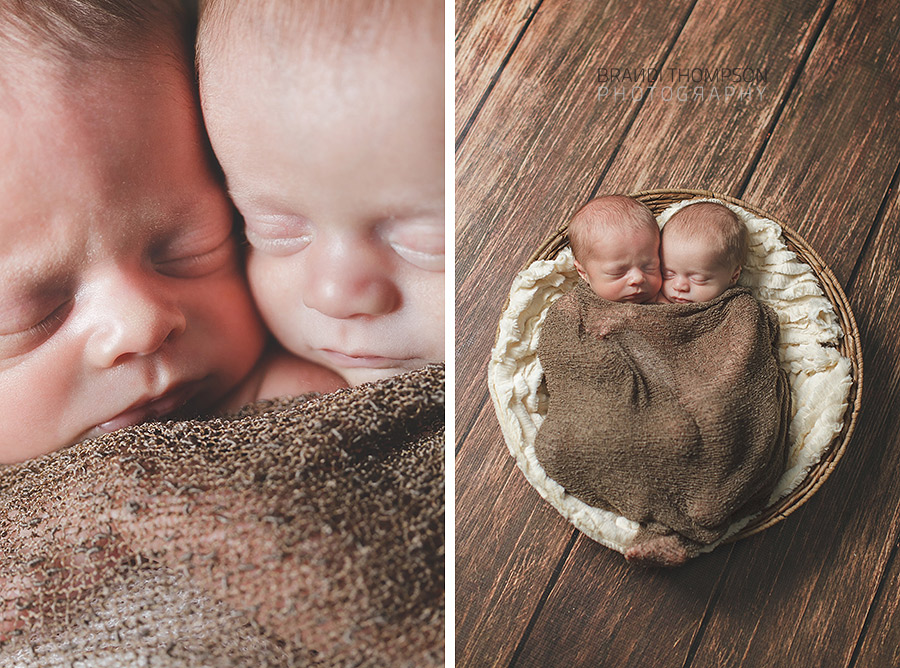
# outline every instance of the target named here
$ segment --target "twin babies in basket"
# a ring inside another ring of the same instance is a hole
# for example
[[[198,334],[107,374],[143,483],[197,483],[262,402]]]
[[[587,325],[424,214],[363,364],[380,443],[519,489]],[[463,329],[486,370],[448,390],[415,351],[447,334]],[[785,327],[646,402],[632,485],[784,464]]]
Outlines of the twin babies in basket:
[[[787,375],[779,364],[775,347],[779,329],[776,313],[753,298],[748,289],[735,285],[747,257],[748,229],[728,207],[715,202],[693,203],[675,212],[661,231],[651,211],[636,199],[617,195],[595,198],[576,213],[568,227],[576,269],[582,280],[549,308],[537,349],[549,392],[549,409],[535,442],[536,455],[548,475],[581,501],[640,523],[640,530],[624,556],[631,562],[647,565],[677,566],[700,553],[702,547],[721,539],[734,521],[763,509],[783,472],[787,457],[791,399]]]

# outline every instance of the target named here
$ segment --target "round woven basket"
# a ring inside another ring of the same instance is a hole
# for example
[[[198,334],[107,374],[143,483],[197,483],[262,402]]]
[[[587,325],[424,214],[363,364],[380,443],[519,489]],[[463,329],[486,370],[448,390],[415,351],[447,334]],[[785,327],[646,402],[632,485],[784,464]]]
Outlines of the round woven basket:
[[[637,192],[630,195],[648,206],[656,216],[669,206],[686,199],[713,198],[738,206],[753,214],[772,221],[781,226],[783,237],[788,248],[811,268],[837,315],[844,334],[837,347],[840,353],[850,360],[852,383],[842,428],[835,436],[818,462],[811,467],[803,481],[788,494],[775,503],[767,507],[739,531],[728,538],[725,542],[735,541],[759,532],[781,521],[807,501],[826,480],[842,456],[853,433],[861,405],[863,373],[859,331],[845,294],[830,269],[798,234],[787,225],[764,212],[740,200],[708,191],[675,189],[677,190],[649,190]],[[555,258],[562,249],[568,246],[567,226],[563,226],[548,238],[526,263],[526,267],[536,260],[549,260]]]

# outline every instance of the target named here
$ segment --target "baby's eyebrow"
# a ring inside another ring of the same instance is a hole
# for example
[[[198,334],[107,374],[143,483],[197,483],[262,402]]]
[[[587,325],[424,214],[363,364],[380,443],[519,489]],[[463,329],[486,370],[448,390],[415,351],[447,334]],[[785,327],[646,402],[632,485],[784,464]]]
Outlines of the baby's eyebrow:
[[[66,286],[62,280],[58,280],[25,275],[18,275],[15,279],[0,278],[0,317],[0,321],[7,319],[24,306],[36,300],[46,298],[51,294],[62,292]]]
[[[288,207],[288,203],[285,197],[280,197],[268,192],[256,185],[241,184],[237,187],[226,181],[226,193],[231,200],[238,208],[247,207],[252,207],[260,209],[284,209]]]
[[[29,248],[16,247],[0,256],[0,285],[3,289],[0,294],[33,295],[59,289],[66,284],[75,260],[64,253],[55,253],[53,247],[43,247]]]
[[[34,310],[63,291],[64,284],[53,285],[39,280],[27,279],[13,282],[3,281],[0,285],[0,333],[5,332],[12,325],[21,326],[23,319],[31,318]]]
[[[5,288],[13,287],[20,288],[37,285],[42,282],[42,278],[55,273],[51,264],[41,260],[28,260],[19,258],[0,259],[0,284]]]
[[[416,217],[437,214],[443,214],[444,210],[444,206],[443,197],[423,201],[413,199],[407,200],[402,200],[389,204],[388,207],[397,213],[398,216],[409,217]]]
[[[423,210],[412,212],[405,212],[397,214],[393,213],[378,217],[373,217],[373,222],[377,223],[383,221],[387,224],[391,225],[418,224],[422,226],[428,226],[443,230],[444,228],[444,222],[440,214],[443,212]]]
[[[23,313],[27,311],[29,306],[33,300],[31,296],[27,293],[22,293],[17,290],[8,291],[4,288],[0,290],[0,333],[5,332],[7,327],[11,326],[11,322],[16,323],[23,317]]]

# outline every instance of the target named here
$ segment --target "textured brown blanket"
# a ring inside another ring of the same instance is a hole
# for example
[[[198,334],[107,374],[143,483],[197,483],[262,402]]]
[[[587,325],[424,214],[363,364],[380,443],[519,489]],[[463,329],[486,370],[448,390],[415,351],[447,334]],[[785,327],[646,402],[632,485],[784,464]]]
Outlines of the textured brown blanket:
[[[0,470],[0,658],[0,666],[417,666],[443,666],[443,520],[444,366],[433,366],[391,379],[314,398],[257,405],[232,418],[140,425],[22,464]]]
[[[549,393],[549,411],[535,441],[536,456],[549,476],[587,504],[609,510],[643,524],[637,544],[626,556],[644,562],[672,565],[697,554],[701,546],[721,538],[732,521],[762,508],[785,467],[791,402],[787,376],[778,364],[774,348],[779,328],[774,312],[758,303],[745,288],[731,288],[710,303],[643,305],[610,302],[597,297],[583,281],[558,300],[549,309],[537,346]]]

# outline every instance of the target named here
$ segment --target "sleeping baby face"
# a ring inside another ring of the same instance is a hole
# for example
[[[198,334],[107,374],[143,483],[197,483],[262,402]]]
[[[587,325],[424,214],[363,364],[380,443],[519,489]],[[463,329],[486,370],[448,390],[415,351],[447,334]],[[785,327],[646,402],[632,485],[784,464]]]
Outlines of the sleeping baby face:
[[[722,255],[701,240],[692,237],[679,231],[664,232],[661,246],[662,268],[662,295],[668,301],[674,303],[688,303],[708,301],[720,295],[729,287],[735,284],[741,272],[741,266],[731,266]]]
[[[166,60],[155,63],[132,63],[78,80],[76,97],[48,78],[26,89],[18,88],[0,104],[0,144],[6,167],[0,180],[0,239],[0,464],[21,461],[109,431],[186,408],[192,411],[207,408],[248,373],[261,352],[264,336],[240,270],[229,205],[208,164],[188,78]]]
[[[203,108],[212,145],[224,171],[231,196],[244,219],[249,248],[248,275],[252,292],[268,327],[289,351],[329,368],[354,385],[410,370],[444,359],[444,204],[442,43],[415,32],[398,36],[388,46],[355,52],[349,45],[328,53],[305,49],[306,39],[279,49],[274,65],[263,57],[247,56],[268,51],[250,29],[244,39],[253,46],[228,52],[233,39],[202,53],[200,83]]]
[[[596,234],[582,254],[583,261],[575,260],[575,266],[579,274],[601,298],[618,302],[645,303],[654,299],[659,291],[661,283],[659,252],[659,235],[650,229],[630,227],[620,230],[607,227]]]

